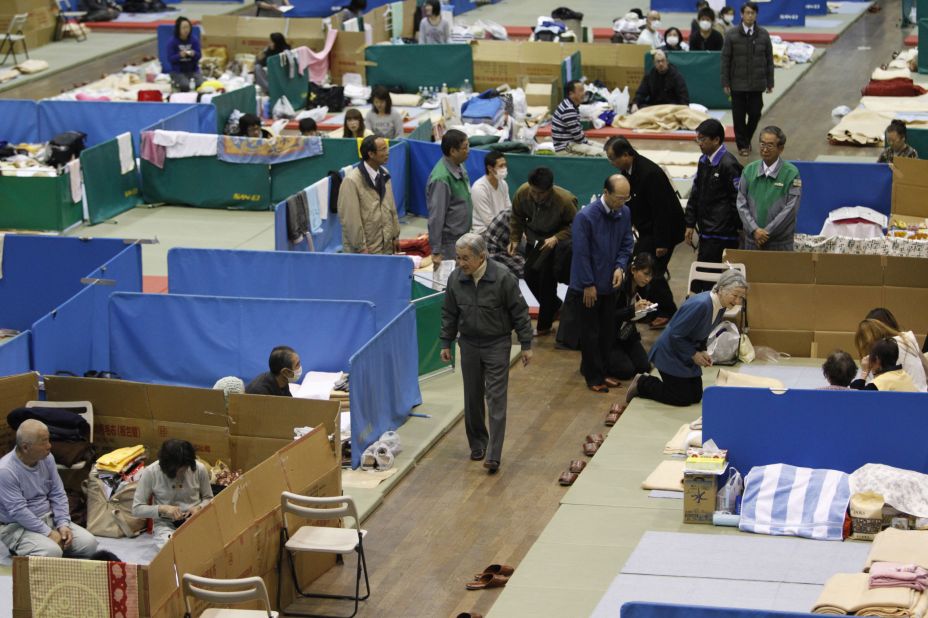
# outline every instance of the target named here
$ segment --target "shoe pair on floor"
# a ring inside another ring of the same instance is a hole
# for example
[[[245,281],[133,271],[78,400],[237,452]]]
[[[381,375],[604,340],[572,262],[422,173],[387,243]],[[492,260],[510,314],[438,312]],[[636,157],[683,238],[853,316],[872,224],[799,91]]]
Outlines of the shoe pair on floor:
[[[489,474],[494,474],[500,469],[500,461],[496,460],[486,460],[483,465],[487,470]],[[476,449],[471,451],[470,459],[473,461],[479,461],[485,459],[486,451],[483,449]]]

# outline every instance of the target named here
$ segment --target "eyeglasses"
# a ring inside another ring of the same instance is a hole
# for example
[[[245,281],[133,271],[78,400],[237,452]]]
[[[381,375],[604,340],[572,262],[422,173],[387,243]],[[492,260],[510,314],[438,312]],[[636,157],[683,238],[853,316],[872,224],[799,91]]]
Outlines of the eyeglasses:
[[[762,150],[771,150],[775,149],[779,147],[779,143],[775,142],[767,142],[759,141],[759,148]]]
[[[706,136],[698,136],[694,139],[696,143],[700,144],[710,139]]]

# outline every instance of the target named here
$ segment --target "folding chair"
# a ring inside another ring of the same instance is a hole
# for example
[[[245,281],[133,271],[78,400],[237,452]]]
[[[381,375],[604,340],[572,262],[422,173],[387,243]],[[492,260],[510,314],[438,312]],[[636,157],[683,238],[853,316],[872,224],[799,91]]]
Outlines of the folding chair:
[[[54,40],[57,41],[64,39],[64,31],[69,24],[76,26],[75,33],[76,31],[75,40],[79,42],[86,40],[86,34],[80,20],[87,15],[87,11],[73,11],[70,0],[57,0],[58,9],[59,9]]]
[[[0,66],[4,65],[11,53],[14,58],[14,65],[19,64],[15,48],[16,42],[21,45],[27,60],[29,59],[28,48],[23,30],[28,18],[28,13],[14,15],[11,20],[8,29],[6,33],[0,41],[0,53],[2,53],[5,45],[8,47],[6,54],[0,64]]]
[[[305,598],[333,599],[354,601],[354,611],[348,616],[338,617],[318,614],[298,613],[286,613],[281,609],[281,615],[306,616],[316,618],[351,618],[357,614],[359,601],[368,599],[370,591],[363,541],[366,531],[360,528],[356,506],[351,496],[311,497],[284,491],[281,496],[281,510],[283,521],[281,532],[281,551],[286,552],[294,587],[298,595]],[[358,554],[355,595],[338,595],[304,592],[299,585],[294,558],[295,553],[305,552],[326,553],[342,555],[353,551]],[[291,537],[287,525],[287,513],[314,521],[326,521],[351,516],[354,520],[354,528],[339,528],[307,525],[300,527]],[[279,608],[283,559],[278,559],[278,583],[277,600]],[[362,571],[367,593],[360,597],[360,584]]]
[[[690,268],[689,279],[687,285],[687,296],[689,296],[694,281],[698,281],[710,283],[716,283],[724,272],[730,268],[738,269],[746,278],[746,269],[744,264],[693,262]],[[741,313],[742,307],[739,305],[725,312],[725,318],[731,320],[737,319]]]
[[[232,609],[208,608],[198,618],[278,618],[278,612],[272,611],[267,590],[264,581],[258,577],[251,577],[239,579],[214,579],[185,574],[182,579],[185,608],[185,618],[193,618],[188,597],[193,597],[209,603],[225,605],[257,600],[263,602],[264,610]],[[208,586],[208,589],[201,586]]]

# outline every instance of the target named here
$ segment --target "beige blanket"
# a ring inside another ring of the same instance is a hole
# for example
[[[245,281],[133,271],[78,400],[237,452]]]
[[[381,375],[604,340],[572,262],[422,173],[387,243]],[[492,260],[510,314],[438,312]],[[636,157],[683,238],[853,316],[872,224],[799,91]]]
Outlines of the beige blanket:
[[[738,373],[724,369],[720,369],[718,377],[714,385],[719,386],[752,387],[779,389],[785,389],[785,385],[777,379]]]
[[[910,588],[899,587],[869,589],[869,576],[864,573],[847,574],[840,573],[831,577],[826,583],[812,610],[812,613],[838,615],[889,616],[916,616],[916,611],[923,603],[922,594]]]
[[[668,441],[664,448],[663,453],[668,455],[681,454],[686,454],[687,448],[691,446],[698,447],[702,445],[702,436],[701,431],[691,429],[690,424],[688,423],[681,426],[670,441]]]
[[[657,467],[645,480],[642,484],[642,489],[649,490],[683,491],[683,473],[685,462],[684,460],[669,460],[667,461],[662,461]]]
[[[855,144],[869,146],[882,144],[885,130],[889,123],[894,117],[894,113],[858,108],[843,117],[839,123],[827,133],[827,137],[831,142]]]
[[[894,528],[889,528],[876,535],[872,544],[871,550],[865,566],[865,571],[874,562],[894,562],[908,564],[915,564],[924,568],[928,568],[928,531],[899,530]]]
[[[928,112],[928,94],[911,97],[896,97],[866,96],[861,98],[861,105],[870,111],[881,112]]]
[[[617,116],[613,123],[615,127],[645,131],[661,131],[694,130],[702,122],[710,118],[708,114],[696,111],[685,105],[656,105],[647,107],[627,116]]]
[[[887,80],[901,78],[905,78],[907,79],[912,77],[911,72],[906,68],[894,68],[884,69],[877,67],[873,72],[871,76],[871,80]]]

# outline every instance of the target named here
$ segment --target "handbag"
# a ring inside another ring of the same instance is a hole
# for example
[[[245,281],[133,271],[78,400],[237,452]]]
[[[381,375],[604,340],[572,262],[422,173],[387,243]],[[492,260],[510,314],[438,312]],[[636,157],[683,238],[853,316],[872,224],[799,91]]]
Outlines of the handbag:
[[[132,516],[132,507],[138,482],[134,481],[123,481],[109,496],[107,487],[98,475],[96,466],[94,466],[87,481],[87,530],[93,535],[107,538],[136,537],[147,527],[146,519],[137,518]]]
[[[746,298],[740,314],[741,320],[741,337],[739,342],[738,355],[738,360],[744,363],[750,363],[754,361],[756,357],[756,353],[754,347],[747,334],[748,331]]]

